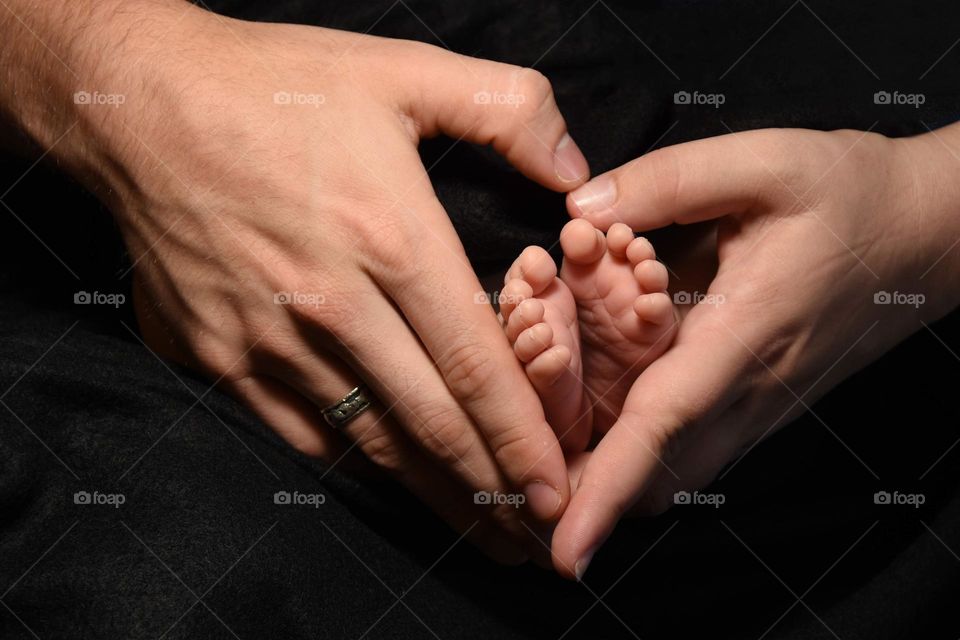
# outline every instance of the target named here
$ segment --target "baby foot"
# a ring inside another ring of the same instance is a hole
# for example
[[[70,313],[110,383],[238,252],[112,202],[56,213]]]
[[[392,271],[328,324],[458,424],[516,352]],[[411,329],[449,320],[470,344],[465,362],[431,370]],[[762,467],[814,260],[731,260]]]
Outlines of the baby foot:
[[[576,302],[567,286],[557,278],[557,269],[552,257],[541,247],[527,247],[506,274],[500,305],[507,335],[532,384],[540,397],[548,423],[553,427],[564,450],[581,451],[587,446],[591,432],[591,412],[583,387],[583,375]]]
[[[540,247],[527,247],[507,273],[501,304],[507,335],[542,401],[547,420],[553,426],[565,450],[580,451],[587,445],[593,429],[607,430],[615,421],[627,392],[639,373],[668,348],[676,332],[677,316],[666,291],[668,273],[656,259],[651,244],[644,239],[637,239],[625,224],[612,225],[606,237],[583,219],[568,222],[561,234],[564,259],[559,278],[552,258]]]
[[[560,277],[576,301],[580,328],[583,377],[593,408],[593,428],[604,434],[614,424],[629,390],[640,373],[669,348],[677,332],[679,316],[667,292],[668,274],[664,265],[657,261],[653,245],[644,238],[636,238],[628,225],[614,223],[605,235],[585,219],[575,219],[562,229],[560,241],[564,254]]]

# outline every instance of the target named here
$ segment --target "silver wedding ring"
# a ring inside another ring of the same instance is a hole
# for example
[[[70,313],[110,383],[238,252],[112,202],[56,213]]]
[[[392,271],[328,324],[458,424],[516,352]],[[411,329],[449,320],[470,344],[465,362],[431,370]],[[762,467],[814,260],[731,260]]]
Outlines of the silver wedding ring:
[[[345,397],[321,411],[324,419],[331,426],[338,429],[342,428],[360,414],[371,406],[371,401],[369,395],[369,389],[364,385],[359,385],[348,393]]]

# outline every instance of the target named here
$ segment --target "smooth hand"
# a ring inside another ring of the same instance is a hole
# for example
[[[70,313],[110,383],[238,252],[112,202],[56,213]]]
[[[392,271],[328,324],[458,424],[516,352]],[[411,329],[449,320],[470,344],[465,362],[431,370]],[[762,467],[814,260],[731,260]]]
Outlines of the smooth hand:
[[[960,147],[955,127],[912,139],[896,140],[857,131],[764,130],[727,135],[658,150],[599,177],[567,196],[571,216],[584,216],[602,229],[619,220],[640,231],[670,225],[715,221],[715,270],[697,291],[695,281],[674,278],[675,300],[688,303],[675,345],[636,379],[617,422],[588,457],[570,503],[552,539],[556,569],[569,576],[581,575],[620,517],[632,509],[656,514],[672,506],[674,492],[704,487],[732,460],[809,408],[818,397],[916,330],[957,306],[956,276],[958,259]],[[680,259],[667,265],[677,273],[691,272]]]

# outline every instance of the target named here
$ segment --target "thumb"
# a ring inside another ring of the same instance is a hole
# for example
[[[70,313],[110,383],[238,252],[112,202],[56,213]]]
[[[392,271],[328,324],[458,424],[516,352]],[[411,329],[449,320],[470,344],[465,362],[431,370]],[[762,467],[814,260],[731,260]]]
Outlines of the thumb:
[[[613,530],[618,521],[662,473],[677,476],[685,471],[673,462],[691,437],[729,407],[738,398],[752,355],[728,330],[719,310],[697,306],[687,317],[681,327],[675,345],[641,374],[629,392],[618,420],[600,441],[587,462],[570,502],[555,531],[552,541],[554,563],[560,574],[580,579],[594,553]]]
[[[549,79],[536,70],[461,55],[431,46],[416,49],[413,60],[409,61],[420,72],[411,84],[401,88],[405,103],[401,106],[417,125],[421,136],[428,137],[441,133],[478,144],[489,144],[523,174],[551,190],[565,192],[582,184],[590,176],[587,161],[568,133],[566,124],[558,109]]]
[[[744,213],[756,209],[771,195],[787,184],[778,177],[788,173],[781,144],[777,144],[778,137],[767,129],[708,138],[658,149],[597,177],[569,194],[567,200],[568,211],[572,217],[584,217],[603,231],[615,222],[623,222],[637,231],[659,228],[674,223],[685,224],[704,221],[729,214]]]

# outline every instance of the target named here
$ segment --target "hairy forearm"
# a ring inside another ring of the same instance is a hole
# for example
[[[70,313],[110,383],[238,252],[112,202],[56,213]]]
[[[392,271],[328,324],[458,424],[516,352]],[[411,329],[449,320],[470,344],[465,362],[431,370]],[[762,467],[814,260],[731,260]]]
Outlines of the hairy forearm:
[[[55,158],[59,164],[85,182],[104,182],[109,168],[110,147],[124,137],[121,132],[144,106],[132,103],[127,93],[142,87],[158,55],[150,48],[161,49],[165,35],[172,34],[186,13],[200,11],[182,0],[0,0],[0,139],[6,146],[21,149],[32,147]]]

